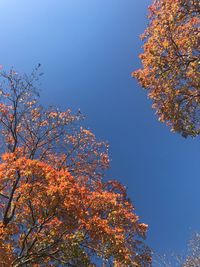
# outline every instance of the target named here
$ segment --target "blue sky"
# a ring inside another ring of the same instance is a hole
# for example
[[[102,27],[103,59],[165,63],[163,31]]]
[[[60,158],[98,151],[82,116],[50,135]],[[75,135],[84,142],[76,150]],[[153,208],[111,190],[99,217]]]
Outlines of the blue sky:
[[[13,66],[20,72],[30,72],[37,63],[41,63],[45,74],[42,79],[41,90],[41,100],[44,105],[51,104],[64,108],[69,107],[75,112],[78,108],[87,116],[86,125],[95,132],[97,137],[110,142],[110,154],[112,159],[109,177],[118,179],[127,186],[129,195],[135,205],[137,213],[143,222],[149,224],[148,244],[158,252],[174,251],[181,252],[186,248],[186,243],[192,232],[200,230],[200,194],[199,163],[200,159],[199,138],[193,139],[184,139],[179,135],[171,133],[166,126],[158,122],[150,103],[146,96],[146,92],[139,87],[136,81],[131,78],[131,72],[140,66],[138,55],[141,51],[141,43],[139,36],[145,29],[147,8],[151,1],[141,0],[49,0],[36,1],[30,0],[0,0],[0,33],[1,37],[0,46],[0,62],[6,69]]]

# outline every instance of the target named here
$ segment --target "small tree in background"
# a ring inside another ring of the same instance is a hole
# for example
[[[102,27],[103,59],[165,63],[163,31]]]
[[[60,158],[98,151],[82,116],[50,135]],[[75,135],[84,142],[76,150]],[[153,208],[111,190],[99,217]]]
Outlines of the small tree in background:
[[[199,29],[200,17],[200,4],[199,0],[155,0],[149,8],[149,24],[142,36],[144,41],[143,52],[140,56],[142,64],[142,68],[133,72],[133,76],[136,77],[140,84],[149,92],[149,96],[153,102],[153,108],[155,109],[160,121],[165,123],[171,127],[172,131],[180,132],[184,137],[200,135],[200,51],[199,47],[200,41],[200,33]]]
[[[156,267],[176,267],[174,266],[181,267],[199,267],[200,265],[200,235],[199,233],[195,233],[189,241],[188,244],[188,249],[186,254],[184,255],[177,255],[175,252],[170,255],[168,254],[162,255],[158,255],[156,252],[155,255],[153,257],[154,260],[153,261]]]
[[[187,256],[186,255],[186,260],[184,262],[183,267],[193,267],[200,266],[200,234],[198,233],[196,233],[189,242],[189,252]]]
[[[147,225],[140,223],[132,204],[126,195],[126,191],[122,185],[116,181],[103,182],[104,172],[109,167],[108,146],[103,142],[98,141],[92,132],[80,126],[80,122],[83,118],[80,112],[74,115],[68,110],[63,112],[51,107],[46,109],[38,104],[38,93],[33,84],[37,79],[37,68],[30,76],[21,76],[12,70],[8,73],[1,72],[2,83],[1,85],[0,114],[1,148],[0,176],[0,266],[96,266],[100,265],[109,266],[151,266],[151,258],[149,250],[142,241],[146,234]]]

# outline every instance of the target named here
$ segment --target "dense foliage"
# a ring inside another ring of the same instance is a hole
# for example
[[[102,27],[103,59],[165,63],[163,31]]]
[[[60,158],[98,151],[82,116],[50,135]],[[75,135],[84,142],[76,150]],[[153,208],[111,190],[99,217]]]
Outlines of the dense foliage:
[[[149,96],[153,101],[153,108],[155,109],[160,121],[164,122],[171,127],[172,131],[180,132],[185,137],[189,135],[194,136],[200,134],[200,51],[199,47],[200,41],[200,33],[199,29],[200,17],[200,4],[199,0],[155,0],[149,8],[149,24],[142,36],[144,41],[143,52],[140,56],[142,64],[142,68],[132,73],[137,78],[141,85],[149,91]]]
[[[69,110],[62,112],[51,107],[46,109],[38,105],[38,95],[34,87],[34,83],[37,78],[35,70],[31,76],[21,76],[12,70],[8,73],[1,73],[2,80],[0,106],[1,153],[0,170],[0,262],[1,266],[94,266],[151,266],[150,250],[144,245],[142,239],[146,236],[147,225],[139,222],[139,218],[135,213],[133,206],[127,197],[125,188],[116,181],[103,182],[104,172],[109,167],[108,148],[106,144],[97,140],[92,132],[79,126],[82,116],[80,112],[74,115]]]

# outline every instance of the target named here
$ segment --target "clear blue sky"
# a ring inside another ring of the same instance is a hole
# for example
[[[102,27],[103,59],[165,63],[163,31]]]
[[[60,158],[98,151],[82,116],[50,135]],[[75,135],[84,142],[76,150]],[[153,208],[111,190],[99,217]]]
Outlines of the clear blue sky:
[[[141,44],[139,36],[145,28],[147,7],[151,0],[44,0],[40,1],[28,0],[0,0],[0,8],[1,12],[0,21],[0,63],[7,68],[14,66],[19,72],[29,72],[37,63],[41,63],[45,74],[42,79],[42,103],[51,104],[64,108],[69,106],[74,112],[79,108],[87,117],[86,124],[95,132],[96,136],[109,142],[112,161],[109,174],[110,178],[117,178],[127,186],[129,195],[135,204],[136,210],[143,222],[149,224],[149,229],[147,242],[154,249],[160,252],[175,250],[179,252],[185,249],[187,240],[193,231],[200,231],[200,179],[199,175],[200,165],[200,150],[199,139],[184,139],[178,135],[172,134],[166,126],[158,122],[145,93],[130,76],[131,71],[139,67],[139,61],[137,57],[141,50]]]

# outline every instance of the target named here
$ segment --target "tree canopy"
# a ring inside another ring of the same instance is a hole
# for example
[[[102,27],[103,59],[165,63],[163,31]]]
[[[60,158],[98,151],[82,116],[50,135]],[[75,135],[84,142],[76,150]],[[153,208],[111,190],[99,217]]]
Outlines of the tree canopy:
[[[199,67],[200,63],[200,48],[199,50],[200,36],[199,26],[200,20],[200,2],[197,0],[155,0],[149,8],[149,23],[142,37],[144,41],[143,52],[140,56],[142,64],[142,68],[133,72],[133,76],[137,78],[139,82],[144,88],[148,90],[148,94],[153,103],[153,108],[155,109],[160,121],[165,123],[170,126],[172,130],[181,133],[184,137],[200,135],[200,71]]]
[[[151,266],[151,260],[150,251],[143,241],[147,230],[147,225],[140,222],[131,202],[127,197],[125,188],[119,182],[112,180],[103,181],[105,171],[109,166],[108,145],[101,141],[97,140],[92,132],[80,126],[83,117],[81,113],[72,114],[70,110],[62,112],[53,107],[45,108],[40,105],[37,91],[34,84],[37,79],[37,68],[30,76],[20,75],[13,70],[1,73],[0,125],[1,135],[0,188],[0,265],[7,266],[96,266],[100,264],[106,266]]]

